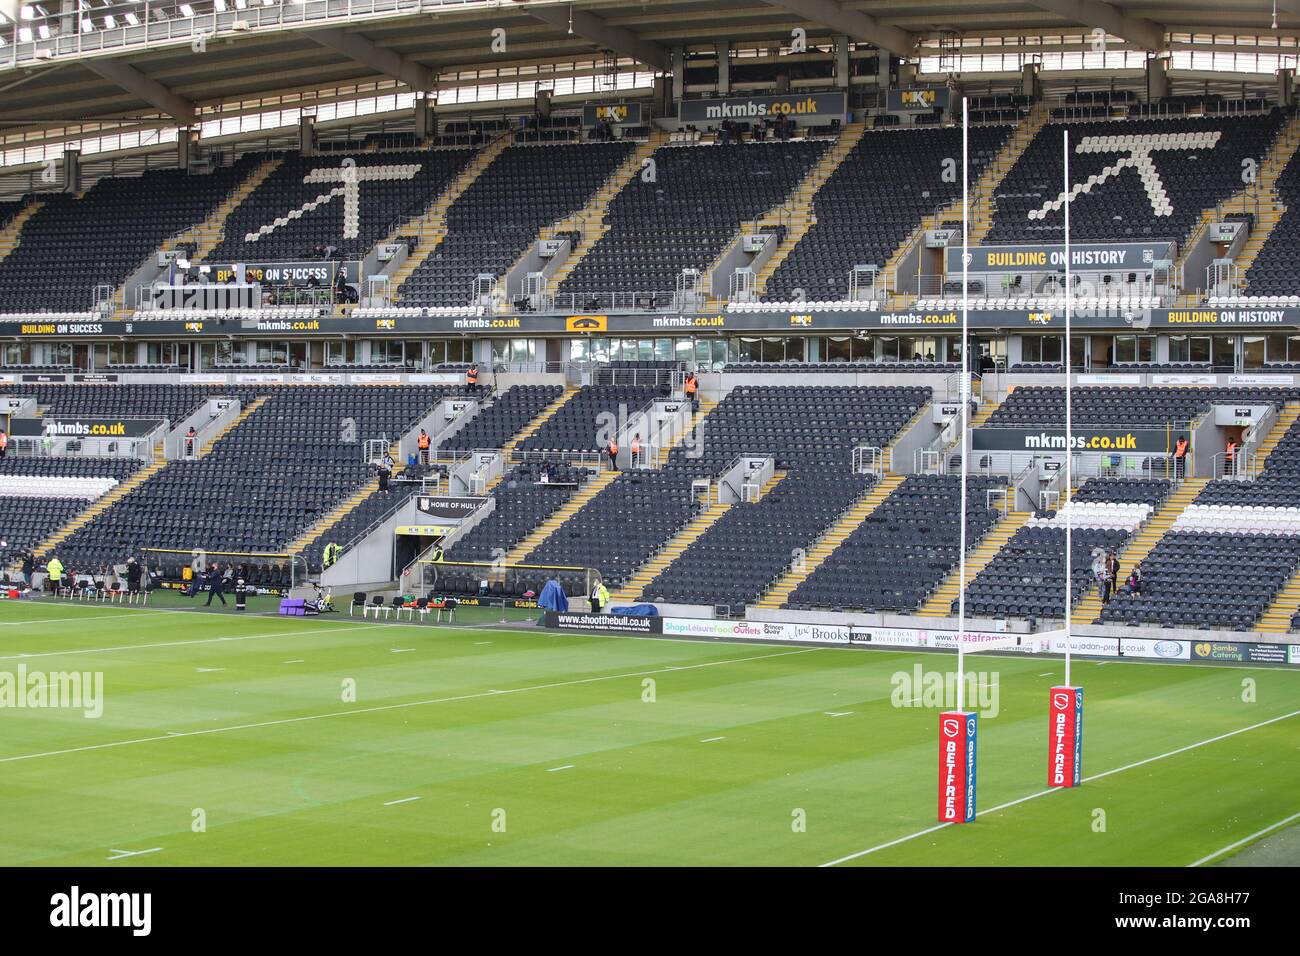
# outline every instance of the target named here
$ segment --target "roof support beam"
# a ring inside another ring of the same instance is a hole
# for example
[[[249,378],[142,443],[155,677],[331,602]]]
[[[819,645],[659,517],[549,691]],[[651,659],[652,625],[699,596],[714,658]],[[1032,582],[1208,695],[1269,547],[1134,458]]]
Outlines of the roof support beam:
[[[1165,48],[1165,30],[1162,25],[1148,19],[1128,16],[1115,6],[1102,0],[1029,0],[1033,5],[1084,26],[1103,29],[1106,33],[1128,41],[1145,50],[1157,51]]]
[[[88,69],[123,90],[136,96],[186,125],[193,124],[195,117],[194,104],[132,67],[118,60],[91,57],[79,61]]]
[[[518,9],[537,19],[568,31],[571,17],[572,33],[600,47],[628,57],[663,72],[671,68],[668,50],[656,42],[645,40],[634,32],[623,27],[609,25],[603,18],[584,10],[551,5],[540,7],[529,6]]]
[[[837,0],[762,0],[769,5],[784,9],[809,21],[823,25],[838,33],[845,34],[855,41],[867,43],[898,56],[913,55],[918,39],[910,33],[897,27],[883,23],[878,18],[863,12],[847,8]]]
[[[340,27],[306,31],[306,36],[318,44],[401,82],[416,91],[428,91],[434,87],[436,80],[435,71],[412,60],[357,33],[350,33]]]

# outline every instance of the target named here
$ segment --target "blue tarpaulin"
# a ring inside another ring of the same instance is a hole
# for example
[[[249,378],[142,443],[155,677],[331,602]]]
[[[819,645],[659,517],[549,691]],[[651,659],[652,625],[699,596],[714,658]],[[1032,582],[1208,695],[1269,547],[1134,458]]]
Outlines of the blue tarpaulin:
[[[543,609],[559,612],[568,612],[568,599],[562,587],[556,579],[550,579],[545,584],[538,599],[538,606]]]

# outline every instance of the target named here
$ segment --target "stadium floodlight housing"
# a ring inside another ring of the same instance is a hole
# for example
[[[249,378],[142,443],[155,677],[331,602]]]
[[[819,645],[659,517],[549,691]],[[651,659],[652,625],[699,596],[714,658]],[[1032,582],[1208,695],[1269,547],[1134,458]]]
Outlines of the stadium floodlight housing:
[[[194,9],[189,3],[183,3],[179,5],[179,10],[182,15],[187,18],[192,18],[194,15]]]
[[[218,12],[226,12],[227,8],[225,0],[214,0],[214,9]]]
[[[132,12],[127,12],[125,15],[125,19],[130,26],[136,26],[139,24],[139,20],[136,14]]]
[[[35,11],[32,5],[25,4],[20,7],[19,16],[21,20],[29,21],[35,18]]]
[[[20,27],[18,33],[19,42],[30,43],[33,39],[33,35],[30,27]]]

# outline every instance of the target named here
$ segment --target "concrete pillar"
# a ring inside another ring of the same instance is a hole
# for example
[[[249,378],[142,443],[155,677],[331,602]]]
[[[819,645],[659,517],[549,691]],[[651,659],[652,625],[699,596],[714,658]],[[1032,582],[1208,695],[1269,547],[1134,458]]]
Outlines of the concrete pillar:
[[[849,38],[845,35],[837,35],[834,39],[834,46],[835,68],[834,81],[837,89],[848,89],[850,81]]]
[[[1036,103],[1041,99],[1042,91],[1041,82],[1039,78],[1039,63],[1028,62],[1023,65],[1022,70],[1021,90],[1022,94],[1029,97],[1031,103]]]
[[[897,89],[907,89],[916,85],[917,68],[915,64],[900,63],[897,68]]]
[[[183,128],[178,132],[177,141],[177,151],[176,164],[179,169],[187,169],[192,160],[197,158],[197,145],[194,132],[191,128]]]
[[[75,193],[80,191],[80,151],[75,149],[64,150],[62,164],[62,193]]]
[[[1294,68],[1284,68],[1277,71],[1277,106],[1285,108],[1295,105],[1295,95],[1294,88],[1295,72]]]
[[[677,106],[682,101],[685,85],[685,70],[686,52],[684,46],[679,45],[672,48],[672,85],[670,93],[674,106],[673,113],[679,113]]]
[[[726,96],[730,94],[729,56],[730,48],[730,41],[718,41],[716,45],[717,65],[717,91],[719,96]]]
[[[879,87],[883,90],[887,90],[891,85],[891,67],[892,57],[887,51],[879,50],[877,56],[877,82]]]
[[[299,132],[299,151],[301,156],[310,157],[316,154],[315,116],[304,115],[300,117]]]
[[[434,115],[433,106],[426,94],[417,94],[413,108],[414,131],[417,141],[423,141],[436,134],[436,120]]]
[[[1157,55],[1147,57],[1146,65],[1148,102],[1155,102],[1167,96],[1169,91],[1169,84],[1167,71],[1168,58]]]

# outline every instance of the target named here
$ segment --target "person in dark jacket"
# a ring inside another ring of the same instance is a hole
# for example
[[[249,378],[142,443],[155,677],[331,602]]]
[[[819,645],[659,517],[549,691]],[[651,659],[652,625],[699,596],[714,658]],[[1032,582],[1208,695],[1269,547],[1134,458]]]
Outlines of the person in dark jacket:
[[[23,576],[25,586],[29,588],[32,586],[32,578],[35,566],[34,558],[30,552],[25,552],[22,559],[21,570]]]
[[[127,560],[126,575],[128,593],[133,595],[139,593],[142,573],[141,567],[133,556]]]
[[[214,563],[209,570],[207,577],[207,581],[209,588],[209,595],[205,606],[210,606],[214,597],[219,598],[223,606],[227,605],[224,596],[225,583],[222,571],[218,565]]]

